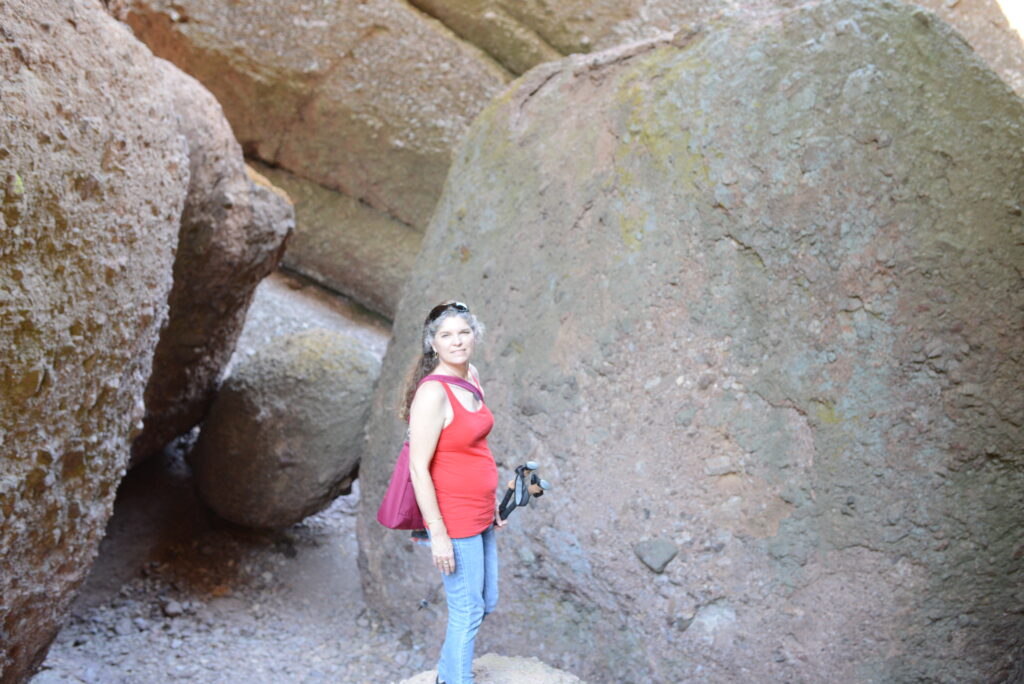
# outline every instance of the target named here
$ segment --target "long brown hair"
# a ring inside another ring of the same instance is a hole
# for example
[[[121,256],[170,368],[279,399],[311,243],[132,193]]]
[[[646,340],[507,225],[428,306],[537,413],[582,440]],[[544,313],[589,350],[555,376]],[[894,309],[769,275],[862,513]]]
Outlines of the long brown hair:
[[[408,421],[410,407],[421,380],[432,372],[439,363],[438,355],[433,349],[431,343],[443,320],[452,316],[460,316],[467,322],[473,331],[476,342],[482,342],[484,327],[465,305],[454,300],[447,300],[431,309],[424,321],[421,338],[421,355],[415,362],[406,377],[405,395],[400,414],[404,420]]]

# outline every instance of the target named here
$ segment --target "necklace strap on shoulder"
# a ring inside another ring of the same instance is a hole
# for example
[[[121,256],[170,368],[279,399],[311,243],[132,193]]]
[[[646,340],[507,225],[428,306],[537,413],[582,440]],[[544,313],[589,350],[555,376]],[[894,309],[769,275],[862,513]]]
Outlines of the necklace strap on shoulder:
[[[478,387],[471,383],[458,377],[446,375],[435,374],[424,377],[418,384],[428,381],[437,381],[460,387],[471,392],[481,401],[483,401],[482,393]]]

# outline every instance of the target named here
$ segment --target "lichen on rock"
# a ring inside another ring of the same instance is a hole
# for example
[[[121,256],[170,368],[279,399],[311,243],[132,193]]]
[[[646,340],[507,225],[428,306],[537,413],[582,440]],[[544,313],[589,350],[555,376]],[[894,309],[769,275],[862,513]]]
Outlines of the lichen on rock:
[[[891,3],[841,1],[764,16],[725,18],[701,31],[543,65],[526,74],[482,113],[461,146],[396,317],[395,336],[382,370],[360,476],[367,501],[380,500],[403,430],[393,412],[427,309],[449,296],[466,300],[491,329],[479,366],[497,422],[490,439],[502,473],[529,456],[557,487],[504,530],[503,595],[530,598],[503,602],[480,635],[479,646],[524,649],[543,641],[547,661],[598,680],[610,670],[637,681],[998,679],[1010,669],[1014,650],[998,637],[1024,628],[1020,615],[1001,608],[1019,601],[1023,467],[1019,455],[1024,409],[1019,363],[1024,339],[1020,197],[1024,196],[1024,105],[945,24],[919,9]],[[441,617],[413,605],[432,596],[430,565],[377,525],[368,506],[358,524],[366,595],[386,613],[434,630]],[[655,582],[629,546],[638,539],[670,540],[686,559],[668,564]]]

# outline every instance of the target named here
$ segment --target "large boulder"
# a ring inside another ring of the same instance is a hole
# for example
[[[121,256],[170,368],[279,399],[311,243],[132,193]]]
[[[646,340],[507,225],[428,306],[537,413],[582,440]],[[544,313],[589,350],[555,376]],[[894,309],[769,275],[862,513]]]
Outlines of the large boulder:
[[[287,183],[299,196],[299,235],[284,258],[288,266],[391,318],[407,263],[420,241],[401,225],[420,233],[430,217],[448,167],[450,151],[470,121],[509,76],[565,54],[593,51],[699,24],[714,24],[724,14],[768,20],[791,0],[600,0],[410,0],[421,13],[396,0],[321,5],[293,0],[278,2],[191,0],[107,0],[112,12],[129,22],[140,37],[156,51],[202,81],[221,102],[248,154],[281,169],[275,182]],[[1008,25],[995,0],[920,0],[954,25],[1004,79],[1024,95],[1024,45]]]
[[[547,41],[551,38],[545,35],[545,25],[558,25],[561,15],[549,24],[543,20],[536,22],[530,20],[537,17],[534,7],[526,7],[522,1],[484,0],[410,0],[411,4],[441,21],[463,39],[479,47],[513,73],[520,74],[541,63],[558,59],[566,54]],[[552,19],[550,10],[540,15],[548,20]],[[581,9],[569,3],[570,11]],[[559,2],[555,7],[562,8],[567,4]]]
[[[501,531],[503,601],[479,635],[478,648],[533,655],[592,680],[641,681],[995,681],[1008,674],[1024,625],[1020,607],[1024,399],[1020,359],[1024,351],[1024,220],[1024,104],[942,23],[920,9],[889,3],[843,1],[781,14],[771,21],[724,20],[709,31],[553,63],[532,71],[479,116],[460,149],[396,316],[395,335],[382,369],[361,470],[360,564],[369,603],[418,629],[442,629],[444,616],[428,554],[408,553],[405,538],[378,526],[373,515],[404,433],[395,411],[405,373],[417,352],[423,313],[446,297],[465,298],[491,330],[478,363],[496,421],[490,442],[503,476],[522,459],[534,458],[554,488]]]
[[[197,425],[209,409],[224,366],[230,359],[256,285],[277,265],[294,225],[294,212],[289,197],[245,165],[241,150],[215,98],[196,81],[165,60],[157,60],[177,113],[180,131],[188,143],[190,177],[188,195],[181,222],[167,324],[161,334],[145,396],[146,412],[143,431],[132,444],[133,464],[160,450],[166,443]]]
[[[122,16],[157,55],[167,58],[201,81],[218,98],[246,153],[347,194],[422,230],[429,218],[448,169],[450,151],[471,120],[506,82],[509,75],[481,51],[457,39],[448,29],[399,0],[321,3],[251,0],[227,3],[217,0],[134,0]]]
[[[190,459],[201,498],[219,515],[238,524],[259,528],[283,528],[325,508],[335,497],[349,491],[363,451],[365,421],[380,361],[354,338],[327,329],[314,329],[280,337],[234,366],[215,400]]]
[[[796,0],[597,0],[409,0],[412,4],[442,21],[467,42],[477,45],[513,72],[519,74],[560,54],[585,53],[655,36],[660,31],[676,31],[688,25],[715,23],[721,15],[744,16],[771,15],[781,8],[807,3]],[[997,0],[916,0],[915,4],[928,8],[956,27],[989,65],[1020,94],[1024,96],[1024,43],[1009,24]]]
[[[187,148],[177,126],[174,108],[164,90],[165,80],[150,52],[96,3],[79,0],[52,2],[7,0],[0,5],[0,301],[0,375],[0,682],[24,681],[40,663],[96,553],[128,458],[130,441],[142,429],[143,395],[172,283],[172,265],[189,175]]]
[[[348,196],[280,169],[257,164],[259,171],[288,193],[295,202],[296,230],[283,259],[284,266],[347,296],[390,319],[394,317],[403,286],[415,260],[422,238],[422,233]]]

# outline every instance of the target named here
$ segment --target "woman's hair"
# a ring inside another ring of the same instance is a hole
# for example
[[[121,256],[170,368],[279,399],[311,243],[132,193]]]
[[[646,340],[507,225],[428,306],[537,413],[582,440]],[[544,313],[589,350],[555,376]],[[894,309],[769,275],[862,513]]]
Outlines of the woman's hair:
[[[407,421],[409,417],[409,410],[420,381],[438,366],[438,356],[432,347],[433,339],[444,320],[454,316],[459,316],[467,322],[474,334],[476,343],[482,342],[485,326],[470,312],[469,307],[459,301],[449,300],[432,308],[425,319],[421,337],[421,354],[413,366],[406,379],[405,397],[401,413],[403,419]]]

